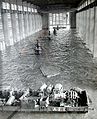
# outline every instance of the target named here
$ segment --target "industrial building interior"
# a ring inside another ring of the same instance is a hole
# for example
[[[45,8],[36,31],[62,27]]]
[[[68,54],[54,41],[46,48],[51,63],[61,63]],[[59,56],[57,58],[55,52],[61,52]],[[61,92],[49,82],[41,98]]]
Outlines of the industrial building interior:
[[[11,111],[9,113],[8,111],[4,112],[0,111],[0,119],[33,119],[31,118],[40,119],[53,119],[57,118],[62,119],[97,119],[97,0],[0,0],[0,89],[8,88],[12,88],[22,90],[29,88],[36,89],[40,87],[44,82],[48,84],[52,83],[54,85],[57,83],[61,83],[65,89],[69,89],[71,87],[79,87],[83,89],[87,90],[88,94],[90,98],[90,103],[91,107],[88,113],[84,114],[67,114],[61,113],[63,114],[55,113],[57,114],[38,113],[18,112],[13,114]],[[35,45],[38,41],[42,49],[41,54],[35,54]],[[56,34],[52,34],[54,29],[56,29]]]

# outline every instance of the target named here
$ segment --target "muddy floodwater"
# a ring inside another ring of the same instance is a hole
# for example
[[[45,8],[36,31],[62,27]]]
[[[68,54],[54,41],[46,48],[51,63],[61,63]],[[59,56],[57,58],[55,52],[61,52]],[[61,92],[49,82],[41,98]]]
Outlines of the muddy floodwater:
[[[94,62],[93,57],[91,53],[79,36],[76,30],[61,30],[57,31],[57,36],[51,36],[51,40],[49,40],[45,37],[44,39],[42,35],[40,36],[36,34],[33,36],[29,38],[23,40],[17,43],[16,45],[9,47],[4,51],[0,53],[0,88],[13,88],[19,90],[23,90],[29,88],[29,87],[33,89],[38,89],[44,82],[48,84],[52,83],[54,86],[56,83],[60,83],[63,85],[64,89],[68,89],[72,87],[79,87],[86,90],[90,100],[89,108],[89,112],[85,114],[75,114],[77,113],[71,114],[66,113],[62,114],[58,114],[34,113],[23,113],[18,112],[14,114],[11,113],[13,112],[0,112],[0,119],[97,119],[97,64]],[[36,41],[36,39],[38,39],[42,48],[42,52],[41,55],[35,55],[34,52],[35,45]]]

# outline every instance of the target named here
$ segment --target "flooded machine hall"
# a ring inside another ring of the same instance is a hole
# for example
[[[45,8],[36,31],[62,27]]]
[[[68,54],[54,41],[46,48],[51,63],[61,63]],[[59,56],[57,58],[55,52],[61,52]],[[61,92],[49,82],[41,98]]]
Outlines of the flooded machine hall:
[[[97,85],[97,65],[93,58],[92,54],[89,49],[88,49],[76,30],[60,30],[62,29],[58,30],[56,35],[51,34],[51,39],[48,39],[47,34],[43,35],[43,33],[35,34],[34,35],[23,40],[22,40],[13,46],[8,47],[5,51],[1,52],[0,53],[0,89],[8,89],[21,90],[25,90],[29,88],[36,90],[44,83],[48,85],[52,84],[53,85],[60,83],[63,85],[64,89],[69,90],[70,88],[77,87],[81,88],[86,90],[89,97],[89,105],[90,105],[88,113],[56,113],[41,113],[19,112],[15,112],[17,113],[9,112],[0,112],[0,119],[33,119],[31,118],[40,119],[66,119],[64,118],[71,119],[96,119],[97,117]],[[39,43],[41,48],[41,53],[38,55],[36,55],[34,50],[37,39]]]

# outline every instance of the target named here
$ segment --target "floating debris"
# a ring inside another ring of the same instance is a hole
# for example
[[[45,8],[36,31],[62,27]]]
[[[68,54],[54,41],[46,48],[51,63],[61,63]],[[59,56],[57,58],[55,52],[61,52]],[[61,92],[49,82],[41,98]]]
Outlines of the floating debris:
[[[42,49],[38,40],[37,41],[35,49],[35,53],[36,55],[40,55],[42,53]]]
[[[56,76],[60,74],[60,69],[54,66],[48,66],[44,65],[43,67],[42,65],[40,69],[43,75],[48,78]]]
[[[30,88],[25,91],[17,91],[13,90],[7,91],[0,91],[0,104],[2,107],[3,112],[5,108],[5,111],[8,106],[13,111],[18,105],[20,108],[19,112],[20,111],[26,110],[27,112],[30,108],[31,109],[30,111],[36,112],[34,111],[41,112],[39,111],[54,112],[81,112],[85,113],[88,112],[88,97],[85,90],[83,90],[77,87],[73,88],[72,88],[69,90],[64,90],[63,85],[59,83],[54,86],[52,84],[48,85],[44,83],[39,89],[35,91]]]

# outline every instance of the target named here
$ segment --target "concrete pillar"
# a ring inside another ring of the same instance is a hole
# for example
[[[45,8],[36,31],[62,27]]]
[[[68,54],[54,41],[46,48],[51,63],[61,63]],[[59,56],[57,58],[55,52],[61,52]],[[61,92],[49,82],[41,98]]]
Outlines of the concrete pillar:
[[[37,21],[36,19],[37,23],[37,31],[40,31],[38,30],[39,26],[39,23],[38,14],[36,15]]]
[[[39,16],[39,30],[42,30],[42,18],[40,13]]]
[[[20,40],[19,29],[18,16],[17,9],[18,11],[17,6],[17,0],[10,0],[10,6],[12,4],[16,5],[16,9],[15,10],[11,10],[11,18],[12,26],[13,40],[14,44]]]
[[[29,35],[33,34],[32,33],[32,17],[30,12],[29,14]]]
[[[81,35],[81,31],[82,23],[82,13],[80,11],[80,33]]]
[[[4,38],[5,46],[9,46],[10,44],[9,40],[10,38],[9,34],[10,36],[8,25],[8,13],[4,13],[3,11],[2,16],[2,20],[3,26]]]
[[[25,37],[29,36],[28,35],[28,31],[29,33],[28,28],[28,14],[26,12],[24,15],[24,27]]]
[[[81,35],[81,19],[82,21],[81,16],[81,12],[79,12],[78,14],[77,12],[77,17],[78,15],[76,23],[78,32],[80,33],[80,37]]]
[[[84,13],[80,12],[80,33],[82,38],[82,31],[83,29],[82,30],[83,26],[82,28],[83,24],[83,14]]]
[[[81,12],[77,13],[79,14],[79,25],[78,23],[79,30],[79,34],[81,31]]]
[[[28,17],[28,12],[26,11],[25,10],[23,15],[24,21],[24,29],[25,37],[29,36],[29,30]],[[27,2],[23,2],[23,8],[26,7],[28,11],[28,9]]]
[[[16,12],[16,32],[17,42],[20,41],[20,37],[19,28],[18,18],[18,14]]]
[[[47,13],[43,14],[42,15],[42,29],[48,29],[49,27],[49,17]]]
[[[29,10],[30,6],[30,3],[27,3],[28,10],[27,15],[28,13],[28,36],[32,35],[31,34],[31,27],[32,23],[31,25],[31,19],[30,18],[31,14]]]
[[[70,28],[76,28],[76,12],[74,11],[75,12],[70,12]]]
[[[40,20],[40,15],[38,13],[37,18],[37,27],[38,31],[41,30],[40,27],[41,25],[40,24],[41,18]]]
[[[89,35],[90,31],[89,33],[90,29],[90,9],[88,9],[87,12],[87,20],[86,33],[86,45],[89,49]]]
[[[82,38],[84,41],[83,37],[84,37],[83,31],[84,33],[84,11],[80,13],[82,13],[82,33],[81,31]]]
[[[34,20],[35,26],[35,32],[37,32],[37,16],[38,15],[34,14],[34,18],[35,22]]]
[[[37,25],[36,23],[37,29],[37,33],[39,30],[38,31],[39,25],[38,13],[36,16],[37,21],[36,19],[37,23],[36,21]]]
[[[12,13],[11,16],[12,23],[12,27],[13,37],[14,43],[18,42],[20,38],[19,37],[19,30],[18,21],[18,17],[17,13]]]
[[[2,12],[1,14],[2,10],[1,11],[2,7],[2,1],[0,1],[0,51],[5,49],[4,34],[3,29],[3,23],[2,20],[3,22],[2,16]]]
[[[85,12],[84,25],[84,30],[85,28],[84,33],[84,41],[86,44],[86,37],[87,25],[87,9]]]
[[[80,17],[78,12],[76,15],[76,28],[78,32],[79,30],[79,26],[80,22],[79,24]]]
[[[35,16],[34,12],[32,17],[33,21],[33,33],[35,33]]]
[[[10,10],[11,12],[11,20],[12,28],[13,40],[13,44],[14,44],[20,40],[19,34],[19,30],[18,19],[17,8],[16,6],[16,10]],[[10,5],[14,4],[17,5],[17,1],[15,0],[10,0]]]
[[[94,39],[94,27],[95,29],[94,22],[94,8],[91,8],[90,11],[90,25],[89,38],[89,48],[93,54]]]
[[[97,58],[97,6],[95,9],[95,14],[94,12],[95,16],[94,19],[95,17],[95,26],[94,39],[94,53],[93,53],[95,58]]]
[[[42,20],[41,15],[39,15],[40,21],[40,31],[42,28]]]
[[[30,36],[30,27],[31,29],[30,20],[30,13],[28,13],[28,36]]]
[[[32,33],[34,33],[34,28],[35,30],[34,25],[34,14],[32,14]]]
[[[38,30],[38,24],[39,26],[38,21],[38,14],[36,14],[34,15],[35,19],[35,32],[39,31]]]
[[[34,34],[36,31],[36,18],[34,13],[33,15],[33,19],[34,27],[33,25],[34,29]]]
[[[18,19],[19,31],[20,40],[22,40],[24,37],[24,23],[23,14],[18,8],[19,13],[18,11]],[[22,1],[23,0],[17,0],[17,5],[19,6],[23,6]]]
[[[42,16],[40,14],[40,30],[42,30]]]
[[[23,19],[23,15],[24,14],[20,13],[19,12],[18,17],[19,29],[19,33],[20,39],[21,41],[24,37],[24,24]]]
[[[86,29],[86,11],[83,11],[83,31],[82,35],[83,33],[83,39],[85,43],[85,39]]]

